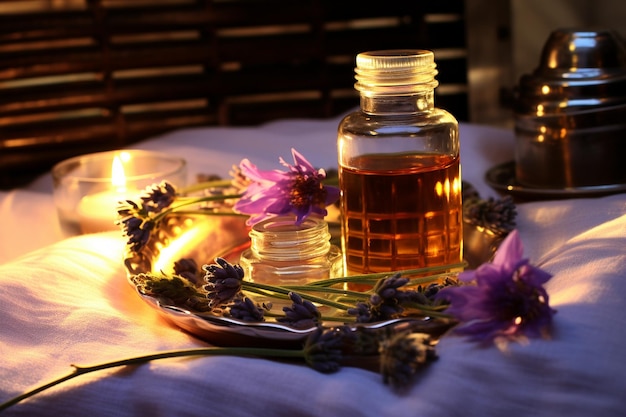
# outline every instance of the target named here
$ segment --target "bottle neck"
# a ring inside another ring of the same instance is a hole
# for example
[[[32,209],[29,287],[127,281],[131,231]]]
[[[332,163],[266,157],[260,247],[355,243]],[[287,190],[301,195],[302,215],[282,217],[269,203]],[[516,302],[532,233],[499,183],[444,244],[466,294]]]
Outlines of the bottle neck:
[[[384,95],[372,94],[366,91],[361,91],[360,100],[360,106],[362,111],[368,114],[382,115],[387,114],[412,114],[428,112],[434,109],[434,89],[429,89],[424,91],[409,94],[393,95]]]
[[[324,220],[310,217],[304,220],[301,225],[295,225],[294,218],[285,216],[269,219],[254,225],[250,233],[251,241],[251,250],[259,259],[283,262],[289,262],[315,258],[326,255],[331,247],[328,225]]]

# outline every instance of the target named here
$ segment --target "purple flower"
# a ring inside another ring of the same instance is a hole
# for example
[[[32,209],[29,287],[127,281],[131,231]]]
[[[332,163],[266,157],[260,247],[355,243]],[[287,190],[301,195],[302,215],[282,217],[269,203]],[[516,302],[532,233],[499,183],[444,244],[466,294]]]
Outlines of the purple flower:
[[[462,272],[459,276],[459,280],[465,282],[475,282],[476,285],[466,285],[442,288],[436,296],[451,302],[446,311],[461,322],[455,329],[456,333],[468,335],[474,340],[488,342],[500,337],[513,339],[517,337],[536,337],[547,335],[555,311],[549,305],[549,296],[542,285],[552,277],[549,273],[529,264],[529,260],[523,258],[523,246],[515,229],[505,239],[498,250],[492,263],[485,263],[475,270]]]
[[[335,202],[339,196],[339,188],[325,185],[321,183],[327,176],[323,169],[316,170],[302,155],[292,148],[292,154],[294,161],[294,165],[290,165],[280,158],[281,164],[288,168],[287,172],[278,170],[264,171],[260,170],[246,158],[240,164],[242,174],[251,181],[243,196],[235,203],[234,210],[240,213],[251,215],[248,224],[253,224],[270,217],[292,213],[296,215],[296,224],[300,225],[306,217],[314,213],[323,216],[328,215],[325,207]]]

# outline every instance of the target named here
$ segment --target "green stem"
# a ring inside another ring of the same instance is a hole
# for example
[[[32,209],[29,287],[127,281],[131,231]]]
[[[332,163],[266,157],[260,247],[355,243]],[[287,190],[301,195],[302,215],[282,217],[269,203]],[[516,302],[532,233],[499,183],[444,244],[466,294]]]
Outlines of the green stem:
[[[85,374],[97,371],[123,366],[141,364],[155,360],[179,357],[194,356],[230,355],[239,356],[254,357],[277,358],[304,358],[305,354],[304,350],[243,347],[210,347],[206,348],[198,348],[192,349],[176,350],[140,356],[126,359],[103,363],[91,366],[84,366],[70,365],[75,368],[73,372],[50,382],[35,388],[0,404],[0,412],[20,402],[46,390],[64,382]]]
[[[445,277],[450,275],[450,272],[443,272],[445,273],[436,274],[418,278],[411,279],[406,285],[406,287],[409,287],[424,284],[429,284],[436,280],[440,278]]]
[[[337,322],[343,324],[356,322],[356,318],[352,316],[326,316],[322,315],[319,320],[322,322]],[[264,313],[264,316],[276,319],[277,318],[285,317],[285,314],[275,313],[268,311]]]
[[[298,293],[305,292],[321,292],[327,294],[333,294],[340,295],[344,297],[352,297],[355,299],[367,299],[371,296],[371,292],[363,292],[353,291],[337,288],[327,287],[323,287],[311,285],[287,285],[282,287]]]
[[[404,276],[420,275],[426,273],[430,273],[440,271],[448,271],[465,268],[467,264],[463,262],[453,264],[420,268],[387,272],[358,275],[315,281],[310,283],[310,285],[323,286],[330,286],[343,283],[351,282],[356,283],[360,282],[365,283],[372,281],[376,281],[381,278],[387,277],[398,273]],[[413,282],[418,280],[426,282],[432,281],[443,274],[439,274],[437,275],[431,275],[410,281]]]
[[[223,216],[232,216],[245,217],[249,217],[249,215],[239,213],[232,211],[217,211],[195,210],[177,210],[176,213],[182,215],[200,215]]]
[[[287,288],[279,286],[262,284],[248,281],[243,281],[242,288],[241,289],[259,293],[257,290],[262,290],[261,294],[268,295],[268,292],[270,292],[287,295],[293,291]],[[342,310],[347,310],[353,306],[351,306],[340,303],[324,298],[318,297],[303,293],[298,293],[302,298],[312,302],[335,308]]]
[[[207,181],[198,183],[184,187],[178,190],[177,194],[183,195],[198,191],[202,191],[206,189],[217,188],[228,188],[232,186],[232,178],[227,180],[221,180]]]
[[[240,198],[242,194],[234,194],[230,195],[219,195],[215,196],[195,197],[178,197],[176,201],[181,203],[170,207],[156,215],[153,220],[156,222],[168,215],[176,211],[181,207],[197,204],[205,202],[218,201],[223,201],[223,200]],[[205,213],[207,214],[213,214],[212,213]]]

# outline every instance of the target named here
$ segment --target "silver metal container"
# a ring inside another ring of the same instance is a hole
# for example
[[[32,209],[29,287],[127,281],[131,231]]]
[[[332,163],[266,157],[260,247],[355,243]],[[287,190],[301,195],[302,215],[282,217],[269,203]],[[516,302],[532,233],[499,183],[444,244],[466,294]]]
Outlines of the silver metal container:
[[[552,32],[544,47],[538,68],[531,74],[522,76],[519,83],[515,111],[516,142],[515,146],[516,180],[524,186],[557,189],[587,187],[626,183],[626,73],[626,45],[616,32],[609,30],[596,31],[592,30],[562,29]]]

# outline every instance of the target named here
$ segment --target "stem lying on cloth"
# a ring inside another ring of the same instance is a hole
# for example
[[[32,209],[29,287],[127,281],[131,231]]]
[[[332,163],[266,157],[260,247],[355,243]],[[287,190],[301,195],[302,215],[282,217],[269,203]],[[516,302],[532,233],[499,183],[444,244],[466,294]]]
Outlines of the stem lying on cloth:
[[[230,355],[239,356],[254,357],[277,358],[305,358],[305,350],[264,348],[232,347],[208,347],[206,348],[200,348],[169,351],[141,356],[120,360],[112,361],[90,366],[86,366],[70,365],[75,369],[71,373],[35,388],[0,404],[0,412],[22,401],[62,383],[82,375],[97,371],[123,366],[142,364],[155,360],[179,357],[194,356]]]

